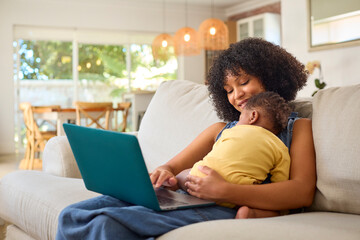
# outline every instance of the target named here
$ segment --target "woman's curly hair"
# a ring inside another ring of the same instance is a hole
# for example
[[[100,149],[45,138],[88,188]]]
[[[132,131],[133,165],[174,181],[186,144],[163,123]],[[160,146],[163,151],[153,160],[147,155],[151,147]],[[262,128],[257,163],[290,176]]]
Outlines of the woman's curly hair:
[[[229,103],[224,86],[227,75],[239,76],[242,71],[250,75],[257,77],[262,83],[266,91],[272,91],[277,93],[287,101],[294,100],[298,91],[305,86],[309,73],[305,70],[305,66],[301,63],[293,56],[284,49],[279,46],[258,38],[248,38],[231,45],[228,49],[223,51],[215,60],[211,68],[207,77],[208,91],[209,89],[211,99],[219,117],[226,121],[231,121],[238,120],[240,113]]]

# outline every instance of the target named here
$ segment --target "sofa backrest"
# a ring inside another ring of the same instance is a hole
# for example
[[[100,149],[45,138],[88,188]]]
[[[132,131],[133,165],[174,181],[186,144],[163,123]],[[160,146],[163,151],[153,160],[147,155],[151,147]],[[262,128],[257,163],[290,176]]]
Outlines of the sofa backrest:
[[[209,100],[207,86],[184,80],[172,80],[161,84],[151,101],[145,113],[140,126],[138,137],[142,151],[147,164],[148,170],[151,171],[158,166],[165,163],[186,147],[195,137],[212,124],[220,121],[215,112]]]
[[[312,98],[299,98],[292,101],[289,103],[291,108],[293,112],[298,112],[298,116],[302,118],[312,118]]]
[[[319,91],[314,97],[313,102],[313,116],[312,114],[313,135],[316,153],[317,181],[317,190],[312,208],[313,210],[342,212],[349,213],[360,214],[360,145],[359,141],[360,133],[360,125],[358,121],[360,120],[360,83],[359,85],[331,88]]]

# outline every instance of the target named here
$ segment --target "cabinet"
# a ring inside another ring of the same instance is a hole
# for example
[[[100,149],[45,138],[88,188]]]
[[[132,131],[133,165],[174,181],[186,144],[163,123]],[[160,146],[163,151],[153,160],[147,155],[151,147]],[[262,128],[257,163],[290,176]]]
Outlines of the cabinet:
[[[272,42],[278,45],[281,45],[281,38],[280,15],[273,13],[265,13],[238,20],[237,23],[237,41],[239,41],[249,37],[257,37],[262,38],[270,42]]]
[[[129,111],[129,114],[130,120],[128,125],[132,132],[133,131],[138,131],[139,129],[140,123],[145,112],[155,92],[149,91],[151,92],[145,91],[139,91],[135,92],[125,93],[123,96],[124,101],[127,102],[132,102],[132,105]]]

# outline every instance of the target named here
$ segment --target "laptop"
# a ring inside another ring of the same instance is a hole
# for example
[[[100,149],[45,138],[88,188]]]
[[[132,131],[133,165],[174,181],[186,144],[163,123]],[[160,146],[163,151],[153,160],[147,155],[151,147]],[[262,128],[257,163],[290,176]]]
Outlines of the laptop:
[[[206,200],[200,199],[190,195],[168,190],[164,188],[160,188],[154,189],[136,136],[124,133],[117,132],[85,127],[64,123],[63,126],[84,182],[87,189],[104,195],[108,195],[123,201],[137,205],[141,205],[157,211],[163,211],[214,205],[216,203]]]

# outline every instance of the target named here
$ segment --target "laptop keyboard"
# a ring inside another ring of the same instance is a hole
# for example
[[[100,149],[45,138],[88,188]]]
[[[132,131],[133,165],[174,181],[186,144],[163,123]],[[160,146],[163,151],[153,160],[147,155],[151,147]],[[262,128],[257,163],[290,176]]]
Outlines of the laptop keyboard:
[[[160,188],[156,190],[156,195],[158,199],[160,206],[165,206],[184,205],[189,205],[189,203],[187,202],[182,201],[177,198],[178,196],[175,195],[170,191]]]
[[[183,205],[187,205],[189,203],[183,202],[169,198],[161,196],[158,196],[158,199],[160,206],[166,206],[179,205],[179,204]]]
[[[162,210],[168,210],[187,207],[194,206],[214,204],[213,202],[201,200],[191,196],[182,191],[177,191],[175,192],[167,190],[163,188],[157,188],[159,189],[155,189],[156,197],[157,195],[159,205]]]

